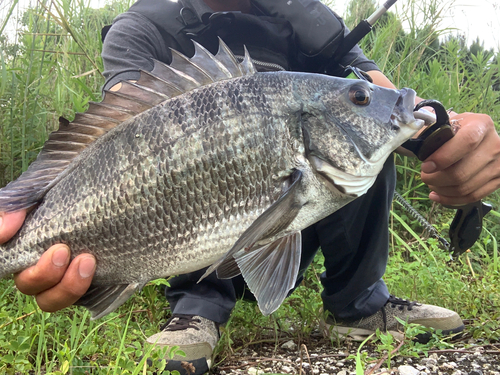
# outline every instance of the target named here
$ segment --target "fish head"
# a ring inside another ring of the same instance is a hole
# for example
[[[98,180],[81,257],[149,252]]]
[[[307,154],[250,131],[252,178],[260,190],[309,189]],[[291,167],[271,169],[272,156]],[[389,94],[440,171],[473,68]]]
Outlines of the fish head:
[[[423,122],[414,118],[413,111],[416,94],[414,90],[406,88],[399,90],[384,88],[365,81],[329,77],[325,77],[326,84],[311,85],[309,89],[316,90],[310,96],[311,100],[302,107],[301,123],[306,155],[314,170],[323,182],[330,188],[355,197],[362,195],[371,187],[389,155],[404,142],[411,137],[423,126]]]

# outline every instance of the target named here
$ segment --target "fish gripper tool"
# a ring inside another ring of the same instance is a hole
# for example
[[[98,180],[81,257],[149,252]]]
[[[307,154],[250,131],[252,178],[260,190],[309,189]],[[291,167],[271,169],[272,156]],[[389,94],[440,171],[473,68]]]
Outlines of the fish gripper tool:
[[[449,248],[453,256],[458,256],[468,250],[478,239],[482,230],[483,222],[483,218],[492,208],[492,206],[481,201],[471,203],[460,206],[444,206],[457,210],[449,230],[450,243]],[[428,127],[416,138],[411,139],[405,142],[402,146],[411,151],[422,161],[426,159],[440,147],[454,136],[454,131],[451,125],[448,113],[444,106],[439,101],[433,100],[425,100],[416,105],[414,112],[424,107],[430,107],[434,109],[436,117],[435,123]]]

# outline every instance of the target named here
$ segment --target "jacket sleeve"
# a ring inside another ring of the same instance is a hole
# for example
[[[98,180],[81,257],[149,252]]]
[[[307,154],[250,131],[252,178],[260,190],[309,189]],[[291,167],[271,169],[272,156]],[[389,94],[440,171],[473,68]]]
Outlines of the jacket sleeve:
[[[104,67],[104,74],[105,80],[104,89],[108,89],[121,81],[128,80],[138,80],[140,75],[139,70],[151,71],[153,68],[153,59],[168,63],[171,61],[171,55],[169,47],[179,49],[178,44],[173,37],[161,34],[154,24],[147,18],[139,13],[131,12],[127,12],[116,17],[103,42],[102,56]]]

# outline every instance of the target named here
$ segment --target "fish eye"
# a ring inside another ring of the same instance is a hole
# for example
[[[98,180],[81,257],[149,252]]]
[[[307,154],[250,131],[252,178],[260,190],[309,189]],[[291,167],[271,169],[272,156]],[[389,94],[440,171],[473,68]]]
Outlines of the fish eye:
[[[357,105],[368,105],[370,102],[370,95],[368,91],[368,90],[361,86],[356,85],[351,87],[349,93],[349,97],[352,102]]]

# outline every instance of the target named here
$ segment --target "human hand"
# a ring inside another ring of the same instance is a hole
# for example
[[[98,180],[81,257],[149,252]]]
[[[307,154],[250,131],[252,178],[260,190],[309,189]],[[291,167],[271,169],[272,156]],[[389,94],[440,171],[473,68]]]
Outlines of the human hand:
[[[500,187],[500,137],[496,131],[491,117],[483,114],[463,113],[451,116],[451,121],[460,125],[454,137],[439,148],[422,163],[421,170],[422,181],[427,184],[432,191],[429,196],[430,199],[445,205],[462,205],[480,200]]]
[[[56,244],[48,249],[41,257],[37,264],[15,275],[14,279],[17,287],[23,294],[34,295],[39,306],[43,311],[52,312],[62,309],[76,302],[89,288],[96,265],[95,258],[90,254],[81,254],[70,262],[70,250],[65,244]],[[26,210],[1,214],[0,233],[0,243],[6,242],[17,232],[24,222]]]

